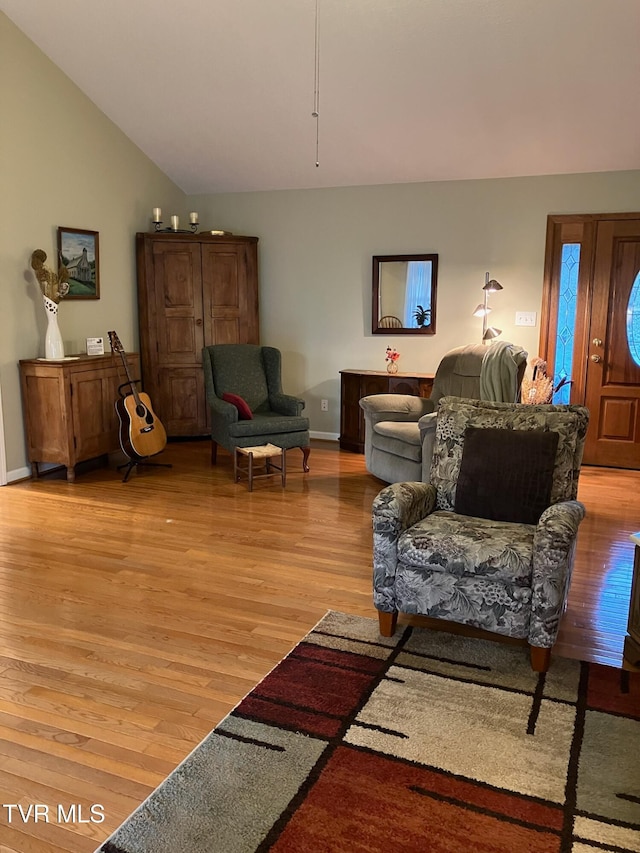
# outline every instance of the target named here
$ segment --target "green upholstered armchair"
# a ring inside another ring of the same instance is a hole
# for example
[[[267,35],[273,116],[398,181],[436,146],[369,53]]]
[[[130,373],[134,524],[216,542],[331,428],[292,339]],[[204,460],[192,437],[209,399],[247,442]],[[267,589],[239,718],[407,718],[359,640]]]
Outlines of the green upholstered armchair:
[[[270,443],[286,449],[298,447],[303,451],[303,471],[309,471],[308,460],[310,451],[309,420],[301,415],[305,404],[303,400],[283,393],[281,382],[281,353],[277,348],[248,344],[220,344],[203,348],[203,364],[207,401],[210,411],[212,445],[211,462],[216,465],[218,444],[233,453],[236,447],[248,447]],[[237,407],[221,398],[228,394],[236,395],[246,402],[252,413],[251,419],[241,419]]]
[[[373,549],[374,603],[379,612],[380,634],[391,637],[395,630],[398,612],[448,620],[529,642],[533,670],[546,671],[568,595],[578,527],[586,511],[576,496],[589,412],[580,406],[510,404],[446,397],[439,402],[430,481],[397,483],[382,490],[373,503]]]

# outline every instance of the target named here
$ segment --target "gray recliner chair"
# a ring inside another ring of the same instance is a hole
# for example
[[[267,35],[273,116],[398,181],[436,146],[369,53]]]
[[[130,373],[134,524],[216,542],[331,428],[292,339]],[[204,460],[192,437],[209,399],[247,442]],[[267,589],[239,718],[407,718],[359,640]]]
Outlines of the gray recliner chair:
[[[516,402],[519,398],[520,387],[526,366],[528,353],[519,346],[506,342],[497,342],[489,346],[472,344],[453,349],[443,357],[437,369],[430,398],[398,394],[380,394],[364,397],[359,402],[365,417],[365,465],[370,473],[388,483],[413,481],[428,482],[435,435],[436,413],[439,401],[444,395],[500,402]]]

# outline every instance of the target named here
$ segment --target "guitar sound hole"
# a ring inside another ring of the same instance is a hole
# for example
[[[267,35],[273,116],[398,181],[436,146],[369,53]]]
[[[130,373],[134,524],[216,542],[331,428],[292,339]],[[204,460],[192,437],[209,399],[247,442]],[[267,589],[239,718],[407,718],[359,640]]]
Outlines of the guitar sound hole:
[[[136,406],[136,413],[139,418],[145,418],[145,417],[147,413],[147,409],[142,405],[140,404]]]

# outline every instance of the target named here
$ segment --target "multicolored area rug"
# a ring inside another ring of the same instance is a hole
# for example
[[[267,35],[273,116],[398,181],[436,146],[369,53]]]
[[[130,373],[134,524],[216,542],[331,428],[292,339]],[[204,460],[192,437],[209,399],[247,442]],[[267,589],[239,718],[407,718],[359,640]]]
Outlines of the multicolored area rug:
[[[100,849],[102,853],[245,853],[270,850],[279,853],[487,853],[628,853],[640,851],[640,674],[556,658],[545,677],[530,671],[527,649],[407,627],[391,639],[380,638],[375,620],[331,612],[220,724]]]

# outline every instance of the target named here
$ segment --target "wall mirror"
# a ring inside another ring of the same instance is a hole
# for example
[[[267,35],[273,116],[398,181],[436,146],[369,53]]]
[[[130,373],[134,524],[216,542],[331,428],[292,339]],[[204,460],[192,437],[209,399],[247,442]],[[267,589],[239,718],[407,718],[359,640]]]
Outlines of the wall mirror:
[[[395,255],[373,256],[373,278],[372,333],[377,334],[424,334],[433,335],[436,331],[436,298],[438,259],[438,254],[418,254],[414,255]]]

